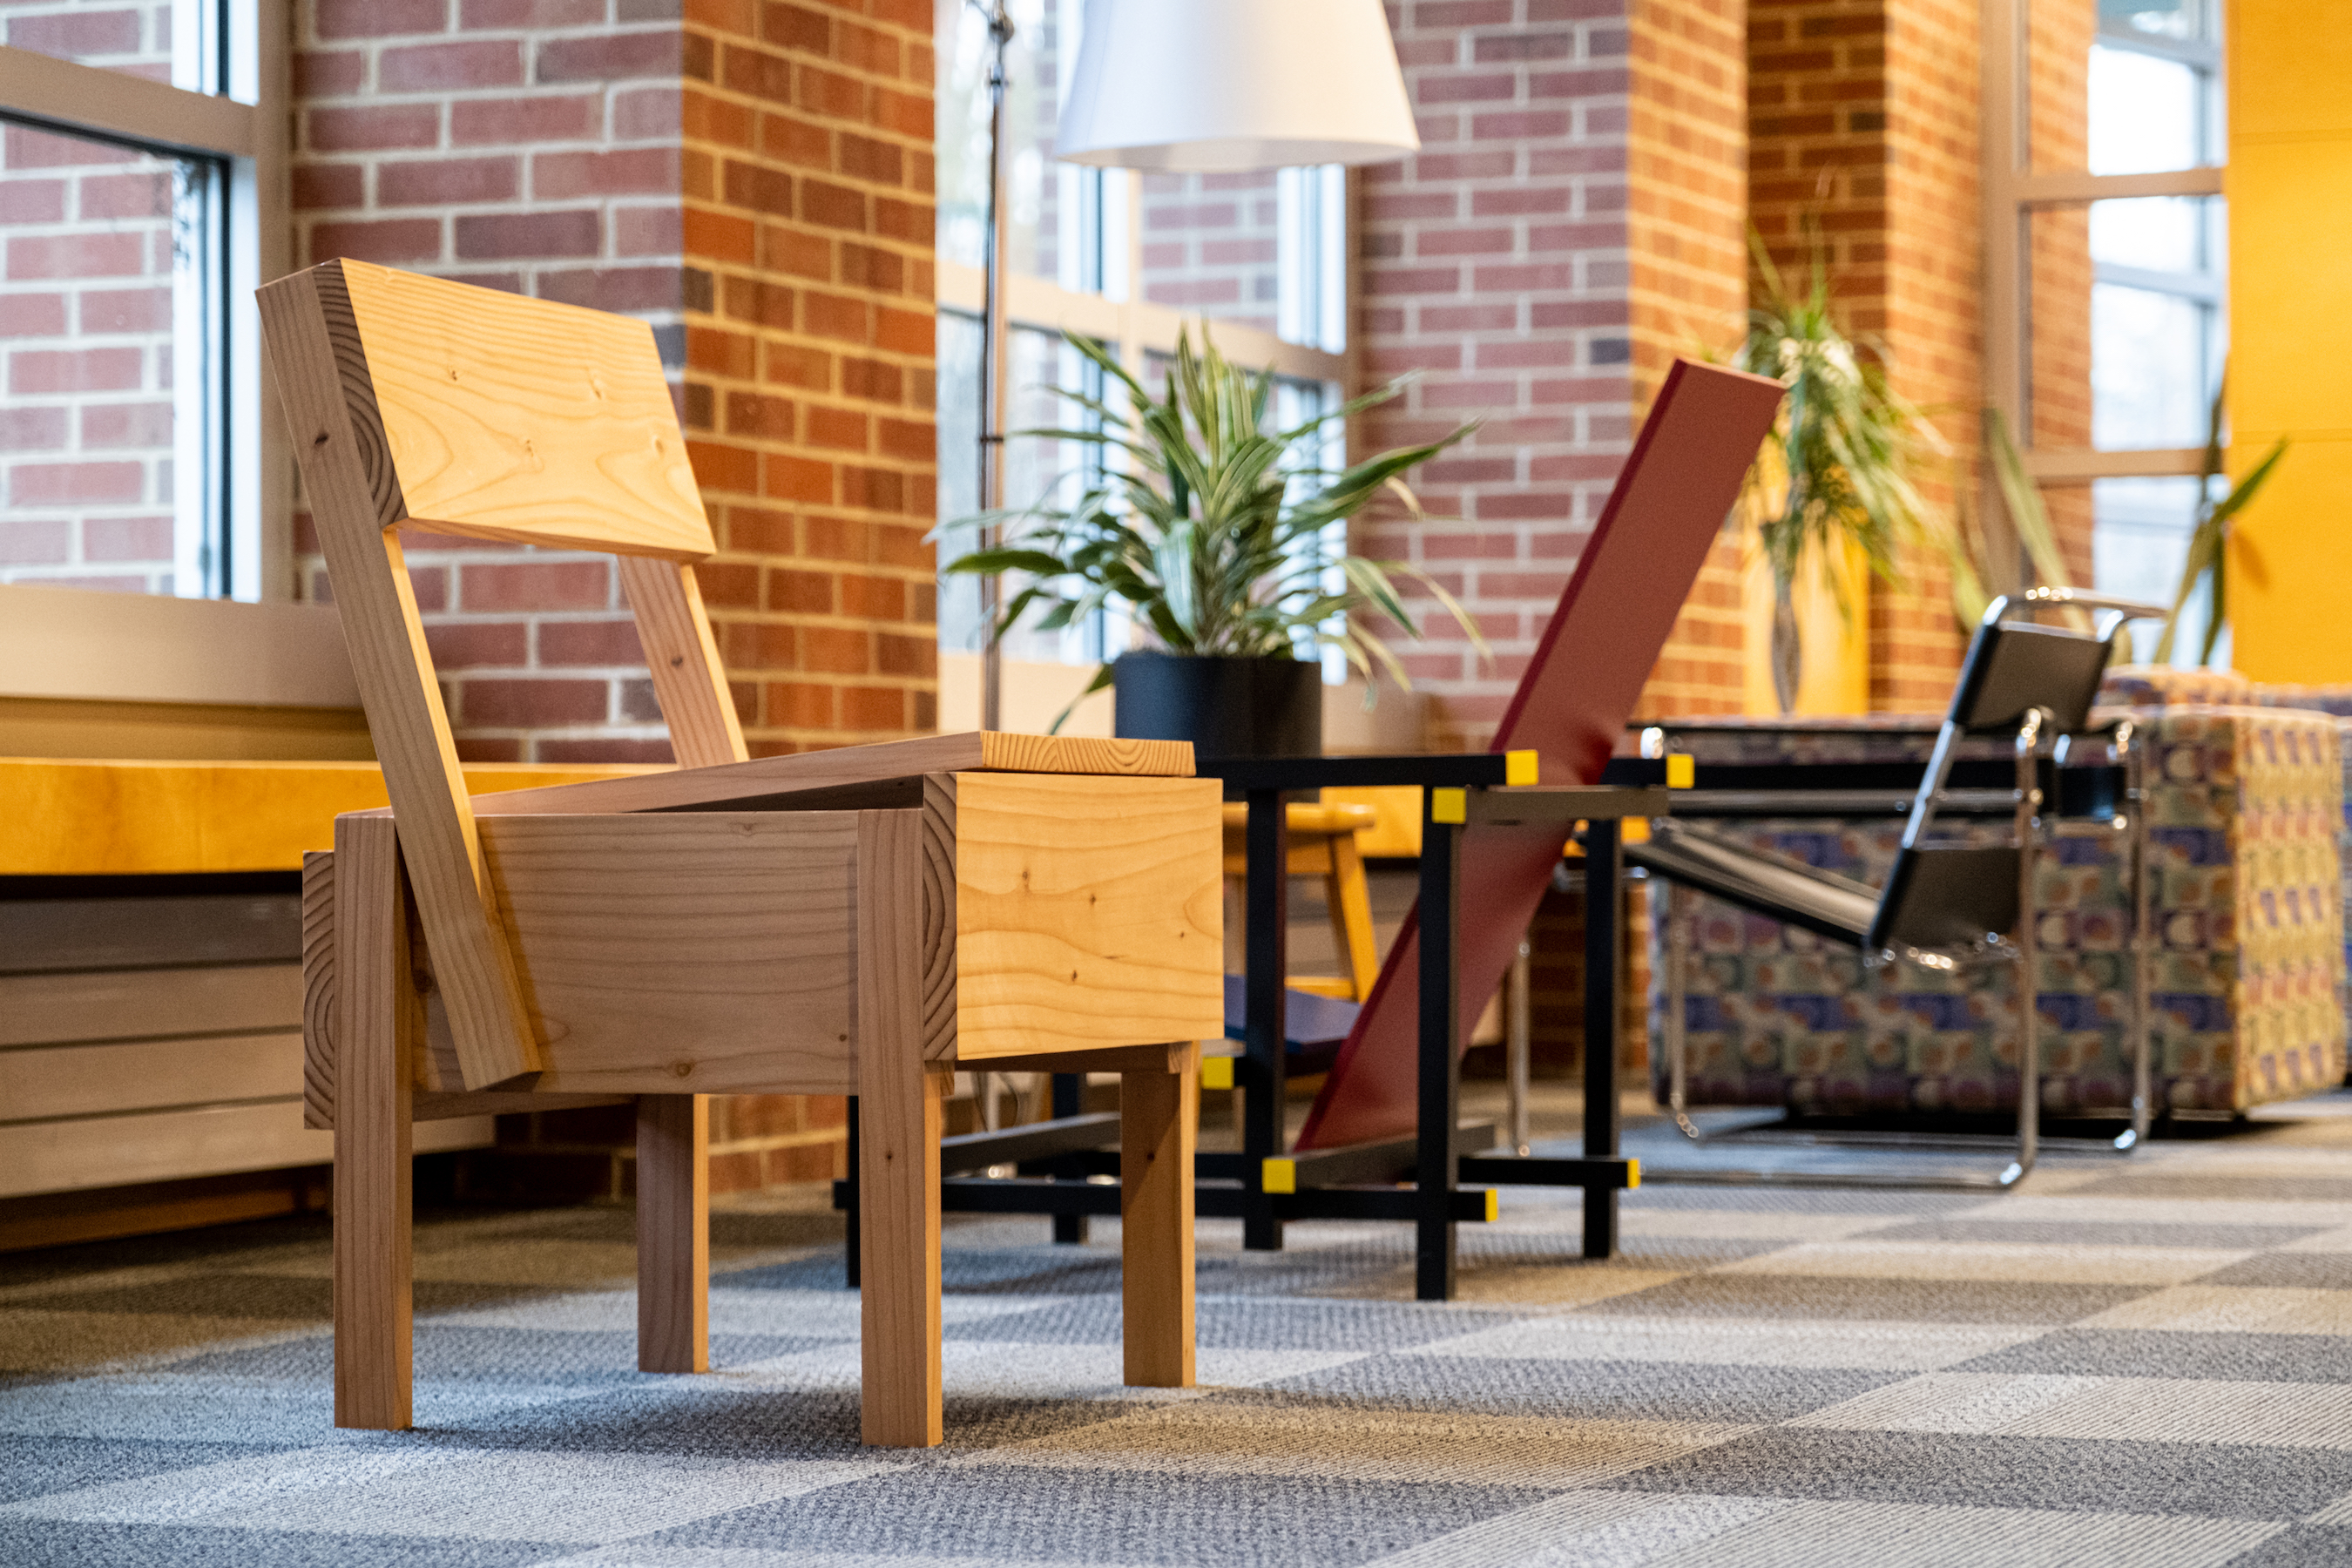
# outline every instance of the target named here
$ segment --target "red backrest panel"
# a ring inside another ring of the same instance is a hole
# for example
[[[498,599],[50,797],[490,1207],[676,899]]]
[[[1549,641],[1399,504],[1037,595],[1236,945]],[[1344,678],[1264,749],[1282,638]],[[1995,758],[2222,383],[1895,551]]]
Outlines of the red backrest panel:
[[[1679,360],[1672,368],[1500,724],[1493,750],[1538,750],[1545,784],[1597,782],[1774,418],[1783,391],[1778,382]],[[1413,1129],[1416,1098],[1418,921],[1411,915],[1307,1120],[1297,1147],[1308,1149],[1408,1135]],[[1556,828],[1479,827],[1465,830],[1459,973],[1465,1040],[1507,971],[1563,847]]]

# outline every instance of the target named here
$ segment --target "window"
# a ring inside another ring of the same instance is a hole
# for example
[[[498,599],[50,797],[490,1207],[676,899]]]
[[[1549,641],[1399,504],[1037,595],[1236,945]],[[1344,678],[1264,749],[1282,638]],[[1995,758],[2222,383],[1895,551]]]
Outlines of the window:
[[[1245,174],[1149,175],[1056,163],[1050,154],[1069,67],[1076,58],[1082,0],[1012,0],[1013,37],[1006,67],[1004,429],[1070,425],[1079,415],[1054,388],[1105,395],[1101,374],[1061,340],[1066,330],[1104,343],[1132,374],[1152,384],[1154,361],[1172,353],[1180,328],[1200,317],[1228,356],[1276,372],[1284,415],[1331,405],[1349,378],[1345,354],[1347,184],[1338,166]],[[989,116],[986,21],[971,0],[938,0],[940,517],[948,521],[979,510],[978,419]],[[1020,437],[1007,442],[1003,492],[1010,504],[1027,504],[1054,484],[1080,484],[1103,455],[1094,447]],[[1123,649],[1129,628],[1109,615],[1053,634],[1020,631],[1004,645],[1007,660],[1089,664]],[[971,655],[984,642],[976,581],[942,578],[939,636],[943,653]],[[970,547],[969,539],[948,539],[943,559]]]
[[[0,583],[45,583],[199,598],[287,596],[284,464],[265,460],[254,288],[284,269],[282,49],[261,50],[260,38],[284,37],[286,15],[279,0],[190,0],[136,6],[87,0],[28,0],[5,10],[0,53]]]
[[[2168,605],[2177,586],[2199,498],[2198,473],[2226,353],[2222,98],[2219,0],[1987,0],[1985,94],[1988,398],[2019,435],[2028,469],[2048,489],[2054,515],[2088,509],[2095,584],[2110,591]],[[2176,648],[2189,658],[2201,640],[2202,606],[2190,605]],[[2140,627],[2143,655],[2153,646],[2154,629]]]

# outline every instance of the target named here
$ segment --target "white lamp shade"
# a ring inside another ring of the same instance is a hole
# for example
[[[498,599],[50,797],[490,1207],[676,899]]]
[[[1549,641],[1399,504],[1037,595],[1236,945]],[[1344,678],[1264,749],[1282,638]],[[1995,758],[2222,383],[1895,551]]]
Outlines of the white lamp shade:
[[[1420,143],[1381,0],[1087,0],[1080,50],[1058,130],[1055,156],[1084,164],[1177,172],[1232,172],[1296,165],[1386,163],[1418,150]]]

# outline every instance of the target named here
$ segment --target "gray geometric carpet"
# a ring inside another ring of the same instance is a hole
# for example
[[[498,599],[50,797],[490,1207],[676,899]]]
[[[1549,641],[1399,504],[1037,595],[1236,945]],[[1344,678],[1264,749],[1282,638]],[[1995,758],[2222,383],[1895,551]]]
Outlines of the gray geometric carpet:
[[[1640,1566],[2140,1563],[2168,1568],[2352,1561],[2352,1118],[2324,1117],[2098,1162],[2053,1162],[2010,1196],[1649,1186],[1626,1197],[1622,1258],[1580,1262],[1573,1194],[1507,1193],[1499,1224],[1465,1227],[1462,1301],[1412,1303],[1409,1233],[1395,1225],[1296,1225],[1283,1254],[1243,1254],[1234,1225],[1201,1225],[1198,1391],[1119,1388],[1117,1226],[1100,1222],[1088,1247],[1054,1247],[1038,1219],[950,1224],[946,1447],[926,1453],[866,1451],[856,1445],[856,1297],[840,1288],[835,1221],[815,1213],[726,1212],[715,1223],[711,1375],[672,1378],[635,1373],[627,1213],[605,1210],[436,1217],[419,1231],[416,1431],[343,1434],[331,1427],[325,1230],[297,1220],[0,1258],[0,1564],[28,1565],[565,1564],[565,1568],[992,1568],[1002,1563]]]

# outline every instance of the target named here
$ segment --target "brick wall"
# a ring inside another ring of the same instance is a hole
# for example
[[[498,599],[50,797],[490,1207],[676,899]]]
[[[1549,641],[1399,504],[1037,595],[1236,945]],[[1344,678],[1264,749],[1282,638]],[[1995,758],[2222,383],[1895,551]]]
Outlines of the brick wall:
[[[1146,299],[1220,322],[1233,321],[1272,332],[1277,330],[1279,201],[1275,173],[1145,175],[1142,181],[1142,295]]]
[[[1416,157],[1367,171],[1360,186],[1358,340],[1368,374],[1423,373],[1412,394],[1365,419],[1364,440],[1378,447],[1432,437],[1467,417],[1486,419],[1477,436],[1419,474],[1423,501],[1440,520],[1412,531],[1375,518],[1359,528],[1356,549],[1419,561],[1470,606],[1497,658],[1486,668],[1443,616],[1428,620],[1429,640],[1403,655],[1414,679],[1434,695],[1433,745],[1485,743],[1621,467],[1645,394],[1673,353],[1731,336],[1739,305],[1742,61],[1736,8],[1726,0],[1414,0],[1389,10],[1423,145]],[[1738,659],[1724,633],[1736,611],[1735,559],[1721,550],[1668,650],[1647,701],[1655,711],[1738,709]]]
[[[937,515],[931,6],[923,0],[870,0],[825,7],[708,0],[689,7],[691,49],[684,94],[685,237],[690,279],[686,405],[690,444],[722,552],[703,580],[755,754],[889,738],[936,725],[936,552],[924,540]]]
[[[936,704],[931,554],[923,542],[933,500],[929,11],[911,0],[821,9],[737,0],[313,0],[298,9],[294,193],[299,259],[354,257],[647,318],[671,372],[720,553],[699,574],[754,753],[901,736],[931,726]],[[412,534],[409,559],[463,756],[489,760],[667,760],[669,750],[609,560]],[[298,533],[305,592],[331,595],[312,543]]]
[[[181,163],[11,124],[0,129],[0,223],[6,230],[5,263],[0,263],[0,581],[167,594],[174,587],[173,211]],[[171,25],[168,7],[35,2],[8,8],[3,36],[9,46],[151,78],[170,79]]]
[[[349,257],[596,308],[628,310],[651,321],[672,374],[683,366],[687,278],[681,236],[679,105],[684,39],[675,9],[620,0],[311,0],[295,7],[292,203],[298,265]],[[403,540],[461,755],[472,760],[667,761],[670,752],[610,558],[467,542],[407,530]],[[297,517],[297,563],[305,596],[332,596],[306,519]]]

